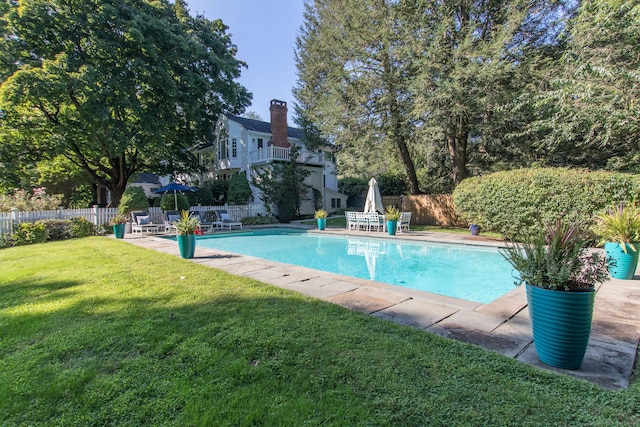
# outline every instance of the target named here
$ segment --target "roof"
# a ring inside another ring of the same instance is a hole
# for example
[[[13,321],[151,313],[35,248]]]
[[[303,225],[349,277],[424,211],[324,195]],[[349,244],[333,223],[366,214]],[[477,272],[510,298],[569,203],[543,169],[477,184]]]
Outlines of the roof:
[[[235,122],[240,124],[248,130],[262,133],[271,134],[271,126],[269,122],[260,121],[232,115],[227,115],[228,119]],[[302,140],[304,136],[302,129],[292,127],[288,127],[288,137],[297,139]]]
[[[160,184],[159,176],[155,174],[149,173],[140,173],[136,178],[134,182],[140,184],[144,183],[153,184]]]

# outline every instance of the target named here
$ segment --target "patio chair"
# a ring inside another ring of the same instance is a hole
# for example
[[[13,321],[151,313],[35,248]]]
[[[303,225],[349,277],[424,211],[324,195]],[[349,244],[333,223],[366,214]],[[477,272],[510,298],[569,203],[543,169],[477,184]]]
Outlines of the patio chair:
[[[356,212],[350,211],[346,211],[345,213],[347,229],[351,230],[351,229],[355,230],[357,229],[356,218]]]
[[[176,227],[173,224],[174,221],[178,221],[180,218],[180,213],[176,210],[168,210],[164,212],[164,229],[165,233],[176,233],[177,231]]]
[[[383,221],[381,221],[380,215],[376,212],[368,212],[367,214],[368,222],[367,231],[371,231],[375,229],[377,231],[381,231],[381,228],[383,228]]]
[[[199,219],[200,223],[200,229],[203,231],[207,231],[212,229],[213,228],[218,226],[218,225],[217,221],[207,221],[203,215],[201,215],[199,211],[190,211],[190,216],[194,217]]]
[[[407,232],[410,231],[410,222],[412,213],[410,212],[401,212],[401,216],[398,222],[397,223],[397,231],[401,233],[403,229],[407,231]]]
[[[141,233],[139,234],[150,233],[158,233],[158,225],[151,222],[149,214],[147,211],[131,211],[132,222],[131,229],[132,234]]]
[[[221,228],[227,228],[230,230],[235,226],[242,229],[242,222],[233,220],[230,215],[226,210],[223,209],[215,211],[218,218],[218,222]]]
[[[369,214],[364,212],[355,212],[355,225],[357,230],[362,230],[360,229],[367,231],[369,230]]]

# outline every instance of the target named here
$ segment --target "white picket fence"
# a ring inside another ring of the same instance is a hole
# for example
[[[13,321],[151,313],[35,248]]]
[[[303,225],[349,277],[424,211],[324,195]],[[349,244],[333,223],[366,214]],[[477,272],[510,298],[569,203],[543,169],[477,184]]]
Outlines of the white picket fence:
[[[8,234],[12,232],[14,223],[25,222],[34,222],[39,220],[52,219],[68,219],[76,217],[83,217],[95,225],[98,226],[109,223],[113,217],[117,214],[117,208],[101,208],[96,206],[91,208],[83,209],[64,209],[41,211],[20,211],[14,210],[10,212],[0,212],[0,234]],[[199,206],[193,206],[189,209],[193,211],[199,211],[201,215],[208,211],[215,210],[226,210],[234,220],[239,221],[246,217],[261,215],[266,215],[266,211],[263,204],[252,204],[250,205]],[[164,215],[159,207],[152,207],[149,209],[150,219],[153,223],[162,223],[164,220]]]

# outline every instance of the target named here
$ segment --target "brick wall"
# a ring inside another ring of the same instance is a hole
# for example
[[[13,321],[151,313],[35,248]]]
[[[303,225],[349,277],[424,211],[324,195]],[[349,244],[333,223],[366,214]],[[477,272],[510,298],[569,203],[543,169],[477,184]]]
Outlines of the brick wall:
[[[274,100],[271,101],[270,108],[270,121],[272,137],[270,143],[274,146],[286,148],[289,148],[288,136],[287,113],[287,105],[285,101]]]

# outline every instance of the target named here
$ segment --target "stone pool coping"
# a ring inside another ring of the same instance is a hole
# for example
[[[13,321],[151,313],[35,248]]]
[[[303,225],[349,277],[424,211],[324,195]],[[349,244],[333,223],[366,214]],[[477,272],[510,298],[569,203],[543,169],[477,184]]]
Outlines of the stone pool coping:
[[[364,279],[355,278],[218,250],[197,248],[196,255],[191,261],[236,275],[252,278],[394,322],[414,327],[445,337],[477,345],[534,366],[590,381],[608,389],[622,389],[628,387],[636,358],[640,332],[640,276],[630,280],[611,279],[600,286],[597,290],[591,336],[584,362],[579,370],[565,370],[551,367],[538,360],[533,342],[524,286],[515,287],[512,291],[488,304],[483,304],[400,287]],[[504,245],[502,241],[461,234],[411,231],[391,236],[378,232],[353,231],[342,228],[328,228],[321,232],[309,228],[309,232],[356,237],[371,237],[400,240],[500,247]],[[143,236],[127,234],[124,241],[143,247],[179,257],[178,245],[173,241],[156,236]]]

